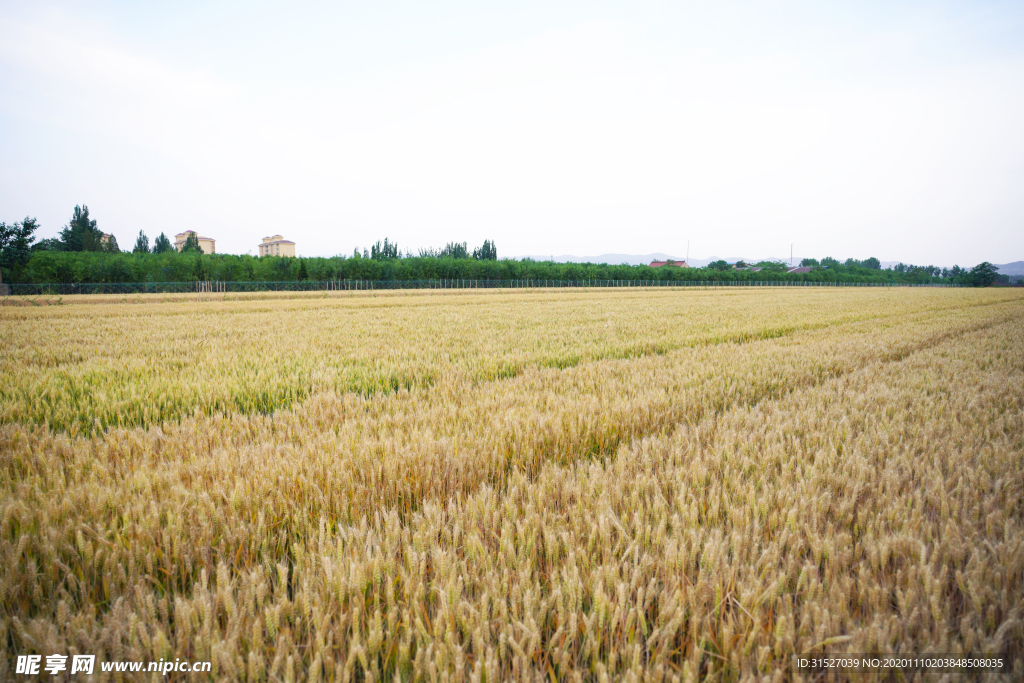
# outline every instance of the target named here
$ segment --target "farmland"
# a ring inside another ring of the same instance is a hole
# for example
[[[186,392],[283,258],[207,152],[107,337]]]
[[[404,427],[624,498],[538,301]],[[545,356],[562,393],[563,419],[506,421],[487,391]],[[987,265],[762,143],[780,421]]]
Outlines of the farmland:
[[[797,679],[793,653],[1009,653],[1015,679],[1024,667],[1024,297],[1014,290],[769,289],[725,291],[594,291],[310,296],[65,298],[56,306],[0,306],[0,636],[12,653],[92,653],[103,659],[210,660],[217,680],[714,680]],[[0,678],[12,678],[10,657],[0,660]]]

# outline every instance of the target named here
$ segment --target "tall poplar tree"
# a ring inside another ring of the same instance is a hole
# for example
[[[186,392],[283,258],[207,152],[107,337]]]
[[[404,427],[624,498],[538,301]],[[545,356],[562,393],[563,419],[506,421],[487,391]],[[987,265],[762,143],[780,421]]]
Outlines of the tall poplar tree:
[[[149,239],[141,229],[140,231],[133,249],[133,253],[150,253]]]

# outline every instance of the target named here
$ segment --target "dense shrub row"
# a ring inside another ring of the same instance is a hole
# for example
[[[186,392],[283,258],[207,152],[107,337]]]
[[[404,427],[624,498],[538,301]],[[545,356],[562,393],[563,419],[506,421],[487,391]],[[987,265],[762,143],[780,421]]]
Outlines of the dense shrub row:
[[[361,280],[419,280],[451,278],[502,280],[525,279],[573,280],[768,281],[941,283],[974,284],[965,280],[966,276],[942,278],[921,270],[906,272],[873,269],[839,264],[808,273],[790,274],[782,270],[745,271],[692,268],[541,262],[529,260],[477,260],[469,258],[432,257],[410,257],[387,260],[339,256],[324,258],[255,257],[247,255],[180,253],[124,253],[39,251],[12,277],[13,282],[38,283],[166,282],[204,280],[236,281]]]

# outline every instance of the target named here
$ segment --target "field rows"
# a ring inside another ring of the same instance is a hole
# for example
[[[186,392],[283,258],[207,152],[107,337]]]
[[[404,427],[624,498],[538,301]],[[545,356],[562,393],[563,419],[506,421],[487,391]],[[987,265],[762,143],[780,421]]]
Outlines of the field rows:
[[[199,413],[269,414],[324,391],[366,395],[433,386],[441,377],[462,372],[478,383],[511,377],[533,368],[565,368],[604,359],[633,358],[689,347],[776,337],[861,320],[895,320],[957,309],[972,298],[970,290],[925,290],[911,293],[902,290],[778,292],[773,295],[756,292],[620,292],[572,295],[540,294],[417,297],[277,299],[257,302],[183,301],[127,306],[73,306],[4,310],[0,341],[6,351],[0,361],[0,423],[42,424],[59,431],[92,432],[108,428],[158,425]],[[1015,296],[1013,292],[995,292],[985,300],[990,304]],[[530,314],[505,314],[510,307]]]
[[[697,680],[800,679],[789,658],[796,652],[1010,652],[1017,672],[1024,670],[1024,375],[1023,300],[1011,292],[861,291],[850,293],[658,293],[393,303],[296,301],[253,303],[108,307],[1,312],[12,357],[1,371],[19,388],[6,395],[0,438],[3,494],[0,500],[0,636],[17,651],[95,652],[108,659],[208,658],[222,680]],[[134,428],[81,429],[82,417],[101,420],[131,392],[111,369],[136,362],[149,369],[132,380],[136,405],[145,406],[155,390],[176,396],[178,409]],[[263,377],[246,356],[293,361],[299,369],[279,376],[286,386],[303,386],[286,409],[213,402],[217,391],[242,395]],[[384,375],[402,368],[418,379],[377,391],[343,382],[352,368]],[[190,334],[207,345],[192,360],[211,377],[205,385],[169,360]],[[38,419],[68,397],[73,378],[89,378],[88,399],[70,403],[63,421]],[[41,386],[52,387],[54,404],[31,402]]]

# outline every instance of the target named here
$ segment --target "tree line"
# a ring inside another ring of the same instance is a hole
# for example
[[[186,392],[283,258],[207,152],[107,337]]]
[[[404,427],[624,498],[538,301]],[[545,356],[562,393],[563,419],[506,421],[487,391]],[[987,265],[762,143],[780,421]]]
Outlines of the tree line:
[[[23,276],[33,271],[28,267],[35,255],[43,253],[75,253],[122,254],[115,237],[111,234],[104,233],[98,228],[96,220],[90,217],[87,205],[76,205],[69,223],[63,227],[58,237],[36,240],[35,233],[39,226],[37,219],[29,217],[10,225],[0,222],[0,274],[10,282],[26,282]],[[141,230],[132,253],[158,254],[176,252],[168,237],[162,232],[150,247],[149,240]],[[191,234],[183,246],[182,253],[202,252],[196,234]]]
[[[319,257],[285,257],[179,252],[172,250],[160,253],[57,252],[45,251],[34,253],[25,265],[7,282],[49,283],[173,282],[207,280],[263,282],[345,280],[392,281],[446,279],[496,280],[539,280],[730,281],[777,281],[944,284],[983,286],[994,283],[998,275],[991,264],[982,264],[957,276],[943,277],[915,268],[902,272],[890,269],[872,271],[844,265],[805,273],[788,273],[785,269],[753,271],[596,264],[539,262],[526,259],[478,260],[445,256],[403,256],[385,260],[353,256]]]
[[[996,266],[986,261],[969,270],[956,265],[951,268],[942,268],[930,265],[920,266],[898,263],[890,268],[882,269],[880,260],[874,257],[863,260],[848,258],[843,262],[831,257],[820,259],[803,258],[799,266],[812,268],[811,274],[829,272],[841,281],[852,281],[877,282],[888,281],[900,283],[937,284],[955,284],[975,286],[989,286],[997,283],[1010,285],[1010,276],[999,274]],[[762,279],[773,279],[777,275],[789,273],[789,265],[775,260],[752,263],[739,262],[732,264],[720,260],[708,264],[705,269],[723,272],[754,273],[753,268],[758,269],[756,275]],[[807,277],[813,282],[816,277]]]
[[[394,260],[403,258],[410,259],[415,257],[426,258],[433,258],[470,259],[484,261],[494,261],[498,260],[496,245],[491,240],[485,240],[482,246],[469,251],[467,242],[450,242],[440,249],[430,248],[419,248],[415,254],[408,250],[403,255],[397,244],[385,238],[383,243],[379,241],[368,250],[364,249],[361,254],[357,247],[353,254],[354,258],[366,258],[382,261]]]
[[[388,238],[350,256],[318,257],[297,257],[203,254],[195,233],[191,233],[179,253],[162,232],[152,244],[141,230],[131,252],[121,252],[114,237],[101,232],[85,205],[75,208],[71,219],[57,238],[34,240],[38,222],[32,217],[9,225],[0,222],[0,264],[4,282],[55,284],[59,283],[174,282],[205,280],[267,282],[315,280],[431,280],[436,279],[521,280],[748,281],[782,281],[986,285],[1009,279],[987,261],[969,270],[954,265],[952,269],[902,264],[883,270],[877,258],[841,262],[834,258],[804,259],[800,265],[812,268],[808,273],[789,273],[785,263],[771,262],[728,264],[720,260],[702,268],[660,267],[499,259],[494,242],[486,239],[481,247],[470,250],[465,242],[450,242],[440,249],[402,250]]]

